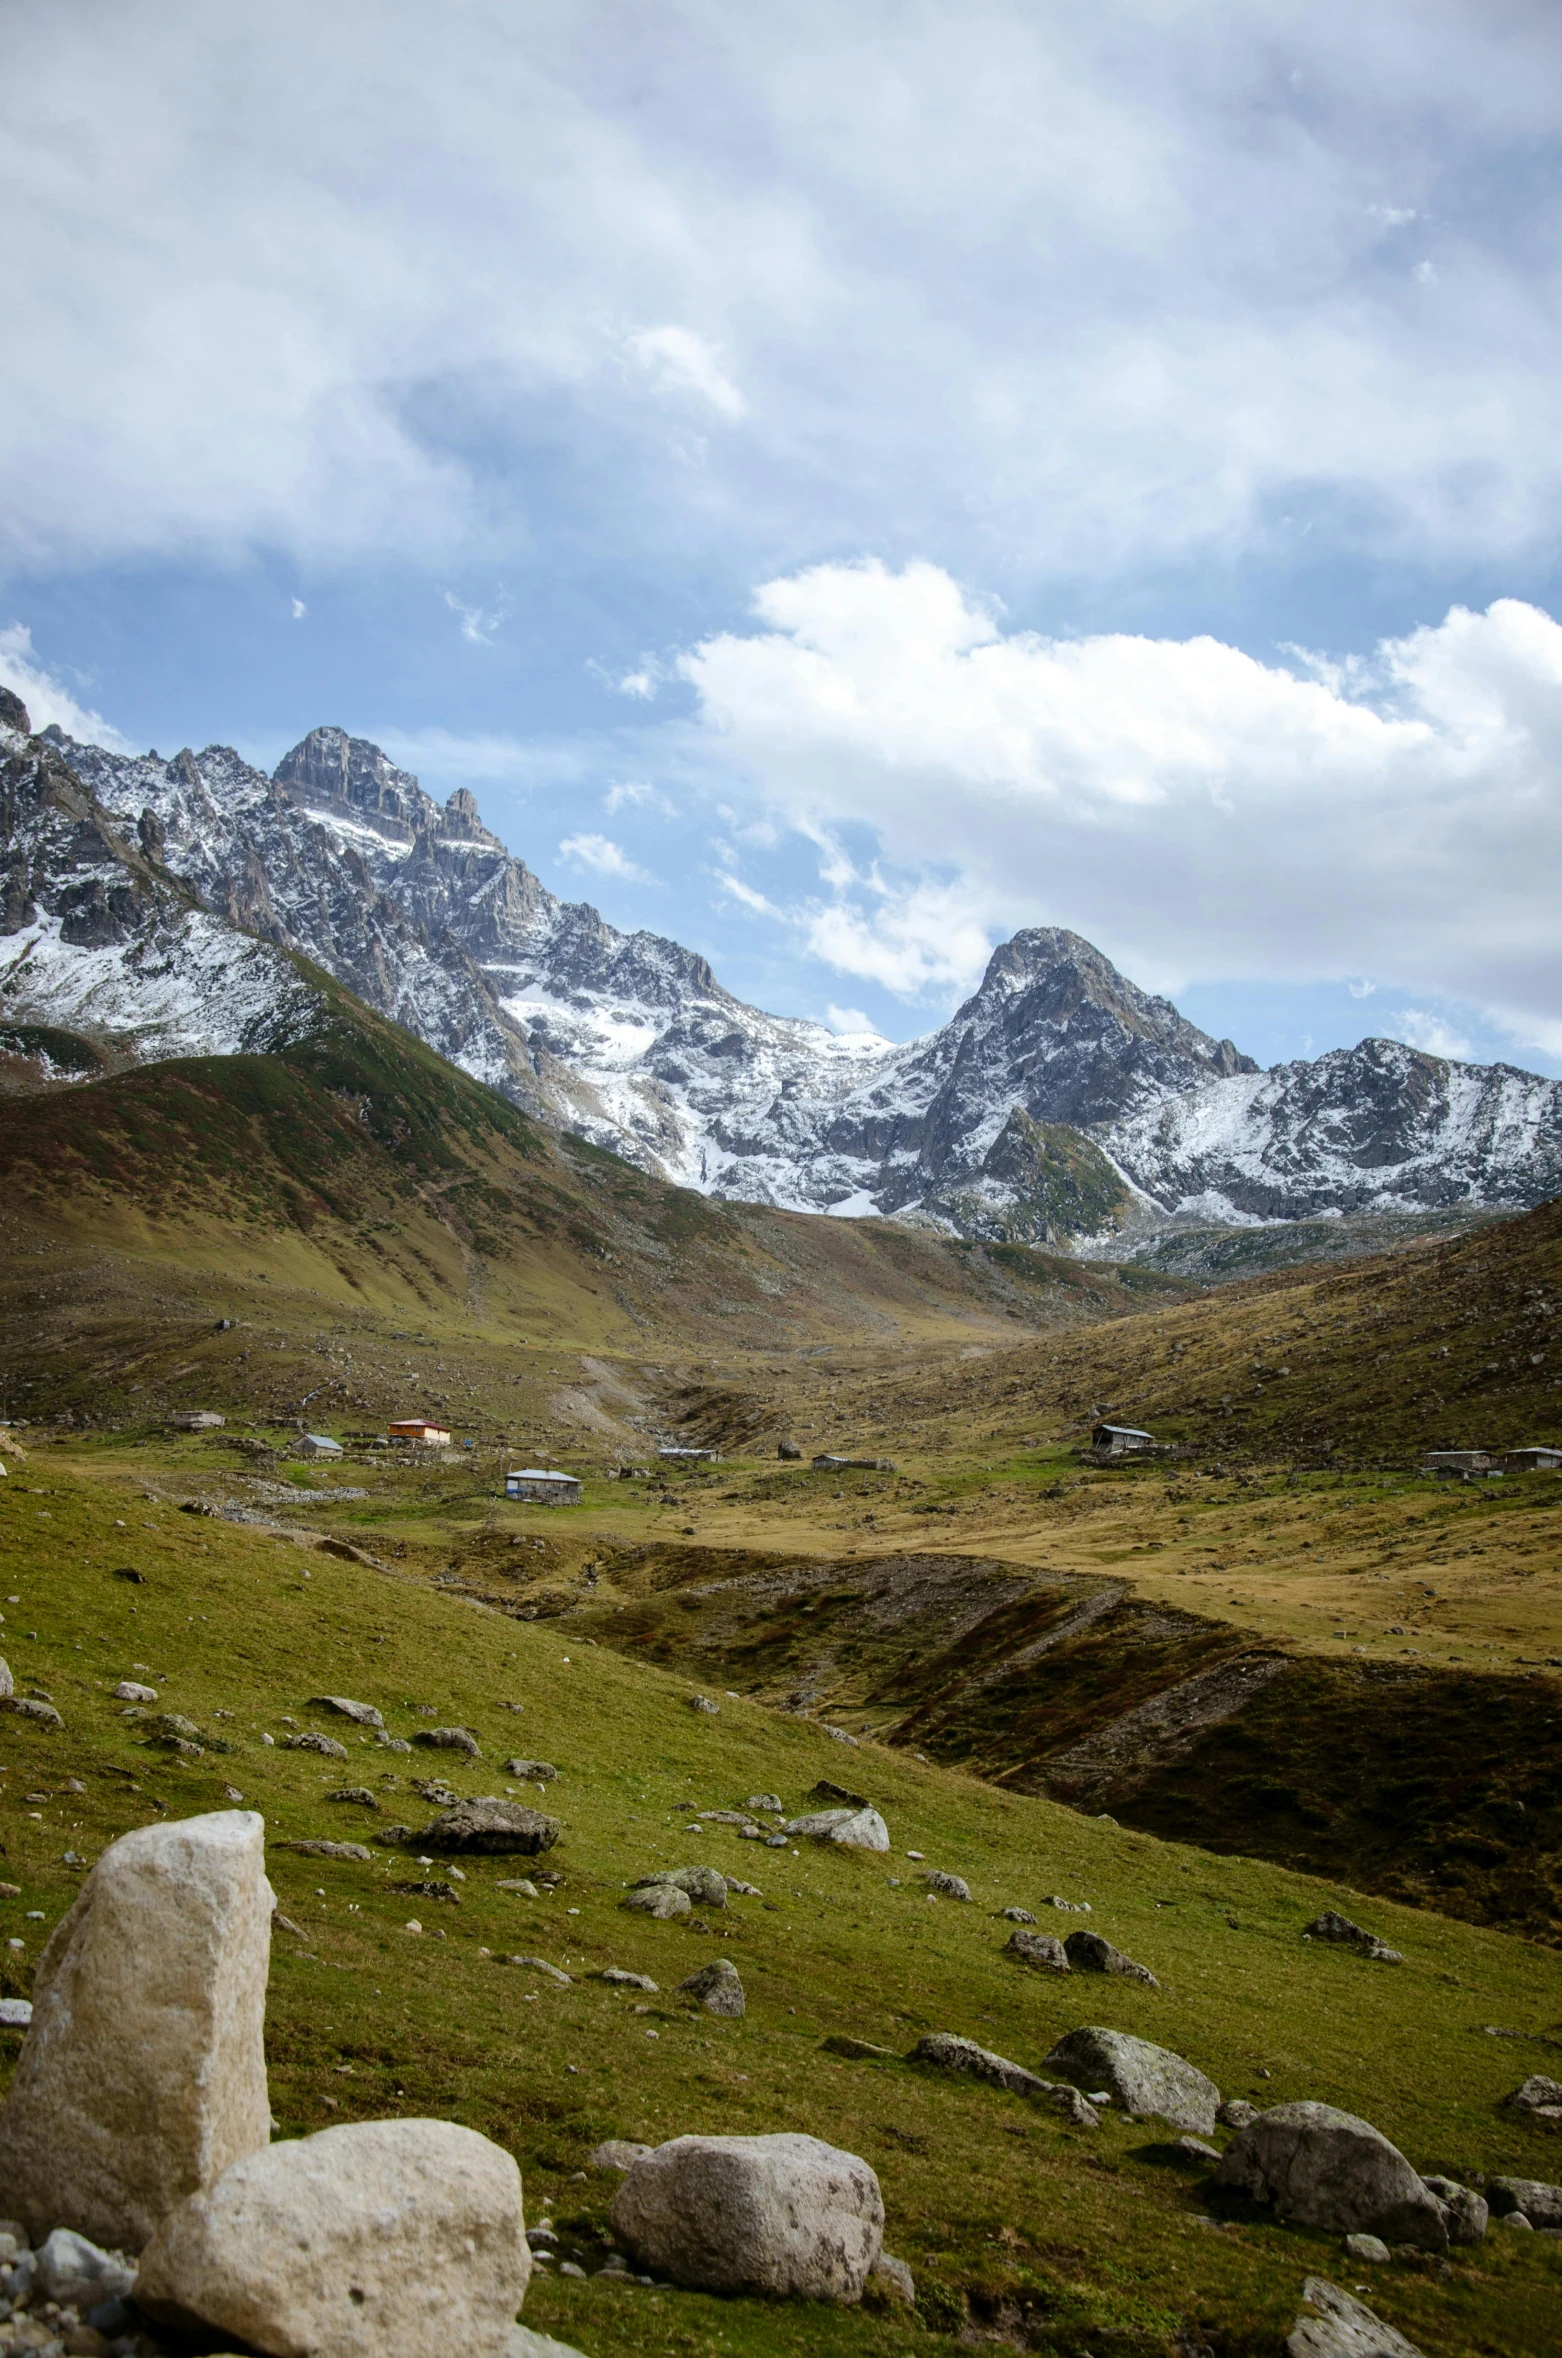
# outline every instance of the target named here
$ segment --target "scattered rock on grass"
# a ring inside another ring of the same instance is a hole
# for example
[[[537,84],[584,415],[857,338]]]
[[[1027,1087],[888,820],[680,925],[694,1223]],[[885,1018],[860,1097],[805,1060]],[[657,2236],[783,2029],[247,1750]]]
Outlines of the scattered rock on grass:
[[[324,1798],[329,1802],[339,1804],[350,1804],[378,1811],[381,1805],[377,1796],[368,1788],[351,1786],[328,1792]]]
[[[1216,2118],[1219,2123],[1233,2130],[1239,2131],[1246,2128],[1259,2117],[1259,2108],[1242,2098],[1228,2098],[1218,2106]]]
[[[1500,2101],[1501,2107],[1519,2112],[1537,2121],[1562,2124],[1562,2083],[1541,2075],[1533,2075]]]
[[[1100,1934],[1081,1930],[1068,1935],[1064,1944],[1071,1969],[1081,1972],[1099,1972],[1134,1980],[1151,1987],[1160,1987],[1156,1977],[1149,1969],[1128,1957]]]
[[[555,1765],[544,1762],[512,1757],[502,1764],[505,1772],[523,1781],[546,1782],[556,1779],[559,1773]]]
[[[0,2118],[0,2209],[42,2236],[64,2219],[103,2246],[139,2250],[165,2215],[270,2136],[263,2037],[273,1895],[264,1875],[264,1820],[253,1812],[221,1812],[135,1830],[107,1847],[43,1951],[36,1973],[32,2019]]]
[[[742,2017],[747,2009],[740,1975],[735,1966],[726,1958],[713,1960],[677,1985],[678,1991],[691,1997],[706,2011],[719,2016]]]
[[[524,1955],[513,1955],[506,1958],[506,1962],[514,1966],[539,1971],[561,1986],[572,1986],[573,1978],[568,1972],[539,1957]]]
[[[924,1870],[921,1879],[931,1894],[969,1903],[972,1897],[968,1884],[960,1876],[934,1869]]]
[[[1516,2215],[1524,2217],[1532,2228],[1562,2228],[1562,2186],[1511,2176],[1498,2176],[1487,2181],[1486,2193],[1491,2215],[1506,2220]]]
[[[335,1739],[318,1731],[306,1730],[286,1737],[281,1748],[313,1752],[335,1759],[346,1761],[349,1757],[346,1747]]]
[[[653,1979],[643,1974],[614,1966],[600,1969],[597,1978],[614,1986],[632,1988],[649,1993],[658,1993],[658,1986]]]
[[[1351,2295],[1329,2281],[1310,2277],[1304,2281],[1303,2300],[1311,2314],[1299,2316],[1285,2344],[1286,2358],[1423,2358],[1420,2350]]]
[[[719,1705],[703,1695],[697,1694],[687,1698],[688,1707],[696,1713],[714,1716],[719,1714]]]
[[[625,2172],[654,2150],[649,2145],[625,2140],[609,2140],[596,2147],[588,2157],[588,2166],[597,2170]]]
[[[562,1830],[556,1819],[508,1800],[495,1797],[480,1797],[456,1803],[421,1832],[420,1840],[428,1850],[459,1853],[537,1855],[556,1844]]]
[[[312,1707],[325,1708],[366,1728],[377,1730],[384,1728],[383,1716],[376,1707],[349,1698],[318,1694],[309,1699]]]
[[[121,1701],[140,1704],[153,1704],[159,1700],[158,1690],[139,1682],[127,1679],[118,1683],[113,1691],[115,1698]]]
[[[783,1805],[779,1797],[772,1793],[750,1795],[744,1805],[749,1811],[764,1812],[777,1815],[782,1813]]]
[[[692,1900],[713,1908],[726,1908],[728,1892],[727,1880],[715,1869],[698,1865],[672,1870],[662,1870],[639,1879],[635,1888],[666,1886],[682,1891]]]
[[[33,2009],[31,2000],[18,1998],[0,1998],[0,2028],[26,2028],[32,2020]]]
[[[1422,2180],[1438,2203],[1442,2211],[1450,2245],[1468,2245],[1483,2241],[1489,2228],[1489,2205],[1483,2196],[1459,2182],[1442,2176],[1428,2175]]]
[[[1303,1937],[1349,1947],[1367,1958],[1377,1961],[1398,1963],[1403,1961],[1402,1954],[1394,1950],[1369,1931],[1335,1911],[1325,1911],[1304,1929]]]
[[[1400,2151],[1371,2124],[1325,2103],[1297,2102],[1271,2108],[1239,2134],[1223,2157],[1216,2175],[1220,2184],[1273,2206],[1280,2219],[1332,2233],[1371,2232],[1386,2240],[1436,2252],[1446,2249],[1448,2232],[1439,2203]]]
[[[1023,1908],[1010,1906],[999,1911],[1002,1918],[1018,1925],[1036,1925],[1037,1919],[1033,1913]]]
[[[938,2069],[959,2072],[1056,2109],[1077,2126],[1096,2126],[1098,2115],[1075,2087],[1051,2082],[961,2036],[948,2033],[926,2034],[911,2051],[907,2061],[926,2063]]]
[[[51,1729],[62,1728],[64,1724],[62,1716],[52,1704],[41,1699],[29,1697],[18,1697],[11,1693],[0,1696],[0,1709],[25,1718],[40,1726]]]
[[[472,1732],[462,1727],[442,1727],[416,1731],[412,1740],[417,1747],[456,1751],[473,1758],[481,1757],[480,1745]]]
[[[893,2050],[847,2034],[830,2034],[821,2041],[822,2051],[857,2060],[899,2060]]]
[[[645,1913],[661,1921],[692,1915],[692,1903],[687,1893],[672,1884],[653,1884],[633,1888],[621,1903],[626,1909]]]
[[[1344,2247],[1348,2256],[1361,2263],[1379,2265],[1388,2263],[1391,2257],[1388,2246],[1377,2236],[1366,2233],[1355,2233],[1344,2238]]]
[[[520,2174],[512,2157],[470,2129],[438,2120],[389,2120],[344,2125],[253,2153],[163,2220],[143,2257],[135,2288],[136,2304],[162,2323],[188,2327],[192,2320],[260,2350],[329,2352],[332,2358],[427,2358],[432,2351],[458,2350],[472,2358],[503,2358],[532,2267],[523,2227]]]
[[[805,1836],[844,1847],[853,1847],[879,1853],[886,1853],[890,1847],[888,1830],[880,1813],[871,1806],[856,1810],[838,1808],[809,1814],[790,1822],[782,1831],[789,1837]]]
[[[869,2271],[869,2282],[889,2295],[891,2299],[910,2307],[915,2307],[916,2297],[913,2273],[908,2264],[899,2258],[881,2250]]]
[[[1045,2059],[1046,2067],[1058,2070],[1083,2090],[1105,2090],[1132,2118],[1161,2118],[1180,2130],[1208,2137],[1215,2129],[1221,2092],[1207,2076],[1174,2052],[1125,2033],[1089,2025],[1065,2035]]]
[[[496,1889],[534,1899],[541,1897],[538,1886],[527,1878],[497,1881]]]
[[[275,1847],[312,1857],[366,1863],[372,1862],[373,1853],[365,1845],[326,1839],[300,1839],[283,1842]]]
[[[870,2269],[882,2249],[883,2203],[876,2175],[864,2160],[805,2135],[787,2133],[752,2137],[683,2136],[653,2150],[628,2171],[615,2196],[610,2217],[615,2234],[642,2265],[683,2285],[715,2292],[853,2303],[860,2300]]]
[[[1070,1964],[1063,1942],[1056,1936],[1018,1929],[1009,1936],[1004,1952],[1033,1969],[1069,1972]]]

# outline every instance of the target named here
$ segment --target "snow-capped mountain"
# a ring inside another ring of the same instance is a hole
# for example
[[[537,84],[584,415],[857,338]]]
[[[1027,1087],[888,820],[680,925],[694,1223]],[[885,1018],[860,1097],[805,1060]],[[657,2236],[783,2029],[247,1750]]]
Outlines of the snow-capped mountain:
[[[0,1018],[114,1032],[124,1054],[157,1055],[258,1044],[268,1022],[305,1022],[307,990],[283,949],[302,953],[469,1072],[528,1108],[682,1184],[797,1209],[926,1218],[971,1235],[1088,1240],[1170,1217],[1269,1222],[1351,1211],[1533,1203],[1562,1189],[1562,1085],[1508,1069],[1456,1065],[1383,1040],[1269,1073],[1126,980],[1092,945],[1061,929],[1026,930],[995,951],[979,988],[944,1026],[904,1046],[761,1012],[726,992],[702,957],[655,933],[619,933],[590,906],[560,901],[489,831],[464,790],[439,805],[375,746],[335,728],[314,729],[267,777],[227,748],[129,758],[49,733],[29,742],[11,714],[6,779],[0,857]]]
[[[317,1017],[316,1001],[295,966],[278,948],[234,927],[130,845],[52,745],[27,736],[25,709],[0,688],[0,1023],[66,1031],[101,1052],[100,1062],[269,1051],[305,1036]]]
[[[1534,1204],[1562,1193],[1562,1084],[1504,1065],[1484,1067],[1441,1059],[1389,1039],[1371,1039],[1350,1050],[1224,1079],[1158,1105],[1145,1105],[1108,1127],[1102,1140],[1120,1166],[1159,1208],[1219,1221],[1295,1219],[1333,1213],[1416,1211],[1479,1204]]]

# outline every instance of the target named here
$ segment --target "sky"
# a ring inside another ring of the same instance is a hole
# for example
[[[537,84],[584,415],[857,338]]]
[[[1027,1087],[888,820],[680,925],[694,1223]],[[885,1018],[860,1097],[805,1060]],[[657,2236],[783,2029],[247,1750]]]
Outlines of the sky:
[[[1386,1032],[1432,1050],[1562,1073],[1562,368],[1562,141],[1555,104],[1562,22],[1551,0],[1129,0],[679,3],[243,0],[12,0],[1,145],[0,672],[44,722],[134,749],[229,743],[265,766],[323,721],[374,739],[441,797],[461,786],[551,888],[704,950],[730,988],[768,1008],[906,1039],[943,1021],[1018,927],[1063,924],[1266,1064]]]

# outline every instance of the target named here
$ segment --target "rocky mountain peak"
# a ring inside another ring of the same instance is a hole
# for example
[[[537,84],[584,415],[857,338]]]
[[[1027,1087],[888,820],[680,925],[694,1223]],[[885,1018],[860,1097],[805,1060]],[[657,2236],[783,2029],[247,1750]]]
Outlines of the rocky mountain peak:
[[[400,771],[376,745],[331,724],[315,728],[276,765],[272,782],[297,801],[357,817],[404,834],[407,839],[437,819],[437,809],[413,775]]]

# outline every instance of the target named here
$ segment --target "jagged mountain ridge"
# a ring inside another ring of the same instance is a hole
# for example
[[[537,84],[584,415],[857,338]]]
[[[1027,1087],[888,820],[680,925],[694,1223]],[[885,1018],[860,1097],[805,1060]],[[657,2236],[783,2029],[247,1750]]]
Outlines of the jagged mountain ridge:
[[[466,1070],[532,1111],[681,1184],[794,1209],[931,1218],[966,1235],[1105,1241],[1174,1218],[1266,1223],[1348,1212],[1533,1204],[1562,1189],[1562,1085],[1508,1068],[1460,1065],[1384,1040],[1268,1072],[1125,979],[1092,945],[1061,929],[1028,929],[995,950],[980,987],[943,1027],[902,1046],[763,1013],[726,992],[703,957],[660,935],[617,931],[592,906],[559,900],[488,830],[464,789],[441,806],[369,741],[320,727],[266,776],[229,748],[124,757],[47,732],[30,756],[92,807],[103,861],[157,893],[184,892],[183,917],[162,948],[153,1021],[146,950],[68,937],[64,901],[89,886],[59,828],[24,854],[44,893],[27,920],[9,882],[4,927],[25,942],[0,968],[5,1006],[56,1021],[113,1024],[117,992],[138,1055],[253,1037],[270,973],[285,996],[283,970],[253,963],[265,944],[302,953]],[[245,1013],[203,971],[235,927],[257,998]],[[8,818],[6,878],[24,851]]]

